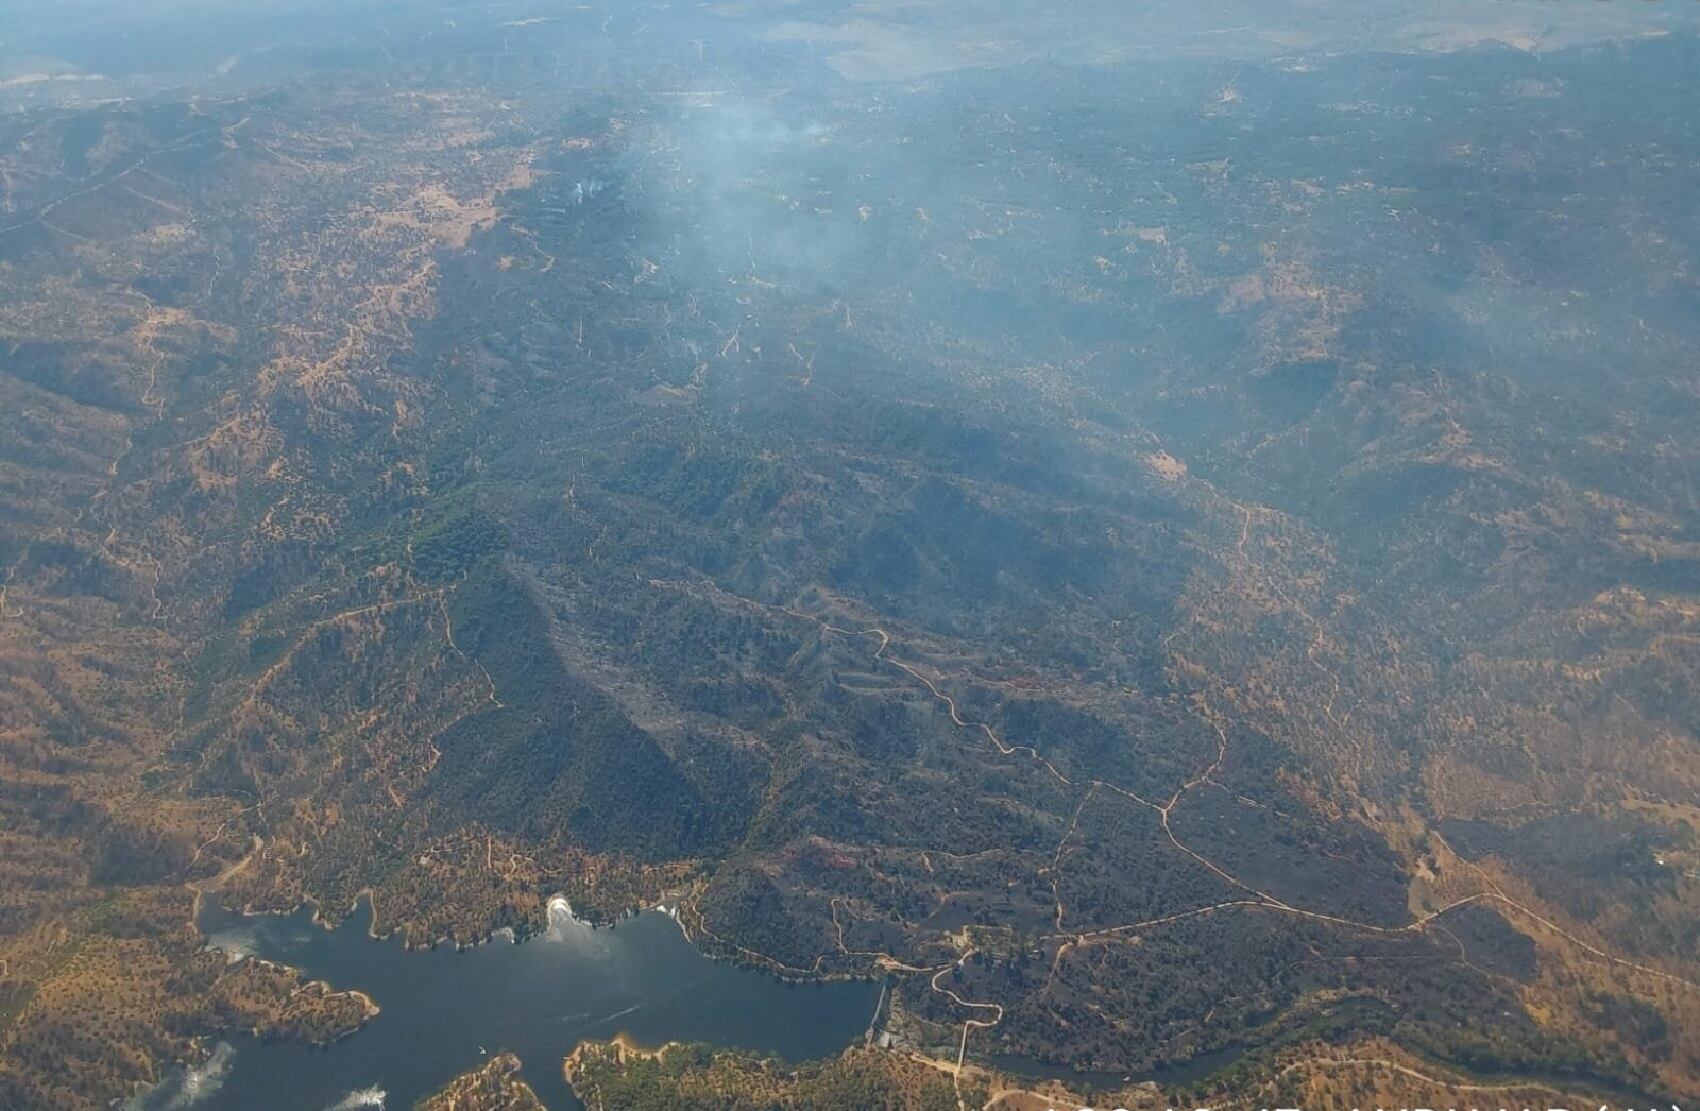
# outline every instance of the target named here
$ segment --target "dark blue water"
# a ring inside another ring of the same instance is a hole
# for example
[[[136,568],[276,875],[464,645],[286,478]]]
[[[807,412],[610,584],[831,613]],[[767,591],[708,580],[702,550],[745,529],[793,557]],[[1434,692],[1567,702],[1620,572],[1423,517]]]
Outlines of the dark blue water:
[[[326,1048],[232,1036],[202,1069],[174,1076],[133,1103],[145,1110],[194,1107],[197,1111],[300,1111],[379,1106],[400,1111],[501,1049],[517,1053],[524,1062],[523,1075],[550,1108],[578,1108],[562,1076],[561,1060],[579,1041],[627,1034],[641,1044],[698,1041],[774,1054],[791,1061],[833,1055],[864,1033],[880,993],[869,983],[788,984],[763,973],[709,960],[693,948],[668,914],[652,911],[600,930],[573,919],[562,903],[552,907],[548,933],[519,945],[499,939],[470,950],[405,951],[399,943],[369,938],[370,912],[364,908],[333,932],[313,924],[307,911],[290,916],[245,917],[220,909],[207,899],[199,923],[213,946],[298,967],[310,978],[369,994],[382,1011],[356,1034]]]

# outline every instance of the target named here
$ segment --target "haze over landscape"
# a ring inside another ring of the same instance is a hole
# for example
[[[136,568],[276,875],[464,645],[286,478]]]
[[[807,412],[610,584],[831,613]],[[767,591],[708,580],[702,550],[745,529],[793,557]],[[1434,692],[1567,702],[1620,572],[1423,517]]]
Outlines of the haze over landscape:
[[[706,3],[0,0],[0,1108],[844,1108],[1668,1106],[1700,1094],[1700,8],[1680,3],[1453,0],[729,0]]]

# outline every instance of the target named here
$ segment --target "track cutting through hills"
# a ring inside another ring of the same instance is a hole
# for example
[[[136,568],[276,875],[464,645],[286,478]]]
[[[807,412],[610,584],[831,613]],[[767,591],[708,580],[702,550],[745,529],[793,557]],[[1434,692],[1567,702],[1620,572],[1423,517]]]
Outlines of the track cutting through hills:
[[[1157,804],[1128,789],[1101,779],[1088,780],[1086,793],[1053,859],[1058,862],[1084,807],[1098,787],[1109,789],[1159,813],[1163,831],[1173,846],[1222,879],[1252,896],[1168,915],[1089,932],[1069,933],[1060,931],[1063,908],[1059,898],[1057,909],[1058,932],[1043,939],[1061,941],[1057,961],[1068,948],[1094,939],[1122,935],[1231,909],[1263,909],[1349,929],[1383,935],[1419,933],[1453,910],[1488,900],[1521,914],[1595,958],[1698,992],[1700,984],[1672,973],[1620,957],[1587,942],[1504,894],[1484,877],[1489,889],[1461,897],[1400,926],[1385,926],[1298,907],[1242,881],[1180,840],[1169,823],[1174,807],[1191,791],[1211,782],[1227,757],[1227,733],[1212,719],[1219,742],[1217,757],[1204,771],[1187,782],[1165,803]],[[847,629],[789,607],[779,607],[785,614],[812,622],[828,633],[879,640],[872,658],[899,670],[924,686],[935,699],[943,703],[955,727],[980,731],[1002,757],[1023,753],[1063,785],[1079,786],[1032,746],[1007,744],[988,723],[963,718],[955,699],[914,666],[887,654],[894,640],[884,628]],[[1000,1004],[968,1001],[937,982],[948,970],[961,965],[977,951],[971,949],[952,963],[932,972],[930,987],[964,1009],[995,1012],[992,1019],[971,1017],[964,1021],[956,1069],[958,1096],[971,1030],[995,1027],[1005,1014]],[[893,967],[902,964],[883,954]]]
[[[1059,929],[1039,940],[1060,943],[1055,962],[1059,964],[1068,950],[1092,941],[1117,937],[1226,911],[1258,910],[1290,915],[1345,929],[1384,936],[1421,933],[1451,912],[1479,902],[1491,902],[1521,915],[1595,959],[1700,993],[1700,983],[1611,953],[1579,937],[1505,894],[1484,874],[1484,888],[1396,926],[1361,921],[1296,906],[1243,881],[1183,842],[1169,824],[1172,812],[1188,793],[1213,781],[1228,756],[1227,733],[1217,721],[1207,717],[1218,736],[1218,753],[1207,767],[1183,785],[1165,802],[1157,803],[1119,785],[1098,778],[1079,783],[1063,774],[1045,755],[1032,746],[1008,744],[988,723],[964,718],[955,699],[918,668],[889,654],[894,639],[883,627],[847,628],[788,606],[775,606],[728,593],[711,583],[698,585],[652,578],[651,587],[689,591],[701,585],[724,600],[809,622],[829,634],[877,641],[871,658],[906,674],[944,705],[954,727],[980,732],[1000,756],[1024,755],[1064,787],[1086,787],[1081,809],[1097,789],[1108,789],[1156,812],[1170,844],[1221,879],[1246,893],[1247,897],[1091,931],[1070,932]],[[864,956],[886,971],[929,975],[929,987],[959,1007],[974,1012],[992,1012],[991,1019],[972,1015],[964,1021],[953,1072],[959,1105],[964,1107],[960,1083],[972,1030],[997,1027],[1005,1015],[1001,1004],[968,1000],[938,982],[948,972],[963,965],[980,950],[970,948],[943,965],[919,967],[886,953],[850,951],[844,947],[842,926],[838,920],[838,899],[833,899],[832,918],[842,956]],[[820,954],[809,968],[797,968],[717,936],[696,911],[697,931],[744,956],[786,975],[817,975],[829,954]],[[1072,821],[1052,860],[1059,861],[1075,827]]]

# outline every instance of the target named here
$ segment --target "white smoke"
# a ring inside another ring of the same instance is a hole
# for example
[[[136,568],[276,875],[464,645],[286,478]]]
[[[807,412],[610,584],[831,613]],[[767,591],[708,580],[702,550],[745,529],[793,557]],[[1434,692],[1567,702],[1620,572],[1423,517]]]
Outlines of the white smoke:
[[[223,952],[230,964],[254,955],[258,941],[257,932],[253,927],[216,931],[207,935],[206,944],[207,948]]]
[[[235,1050],[230,1044],[220,1041],[206,1061],[198,1067],[185,1069],[181,1073],[142,1090],[122,1105],[122,1111],[181,1111],[211,1096],[221,1088],[230,1069]]]
[[[546,905],[547,926],[543,936],[546,941],[560,943],[587,938],[592,931],[591,925],[575,915],[569,902],[564,896],[557,894],[549,899]]]
[[[667,265],[694,268],[671,276],[690,288],[772,286],[801,296],[835,290],[854,273],[874,234],[855,213],[864,197],[852,175],[860,170],[838,146],[833,126],[805,108],[786,113],[769,102],[722,99],[701,107],[684,106],[662,119],[630,171],[663,189],[643,194],[659,202],[649,213],[660,241],[649,248]],[[676,246],[682,254],[668,262],[668,251]]]
[[[361,1111],[361,1109],[375,1109],[381,1111],[386,1106],[387,1092],[375,1085],[370,1087],[350,1091],[338,1102],[329,1106],[325,1111]]]

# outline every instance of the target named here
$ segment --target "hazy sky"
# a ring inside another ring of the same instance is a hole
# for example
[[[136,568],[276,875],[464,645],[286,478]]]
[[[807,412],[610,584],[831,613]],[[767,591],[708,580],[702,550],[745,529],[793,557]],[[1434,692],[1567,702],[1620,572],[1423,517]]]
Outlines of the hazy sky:
[[[133,95],[153,84],[224,84],[324,63],[424,43],[437,52],[603,47],[616,52],[641,51],[657,39],[682,34],[708,50],[758,42],[797,45],[813,52],[838,75],[861,80],[910,80],[951,71],[1043,60],[1108,63],[1184,54],[1253,58],[1366,50],[1445,50],[1494,41],[1525,50],[1553,49],[1582,42],[1669,32],[1700,25],[1700,4],[1604,0],[728,0],[724,3],[652,2],[578,4],[561,0],[506,0],[468,4],[437,0],[178,0],[146,4],[100,0],[0,0],[0,108],[28,99]]]

